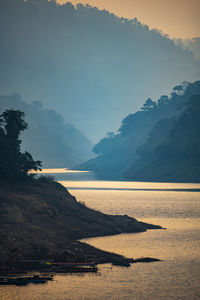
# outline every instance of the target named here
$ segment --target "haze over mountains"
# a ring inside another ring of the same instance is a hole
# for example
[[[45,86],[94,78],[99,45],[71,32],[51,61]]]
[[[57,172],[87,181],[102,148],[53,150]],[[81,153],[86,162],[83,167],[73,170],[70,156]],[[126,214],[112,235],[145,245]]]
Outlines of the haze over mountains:
[[[83,133],[71,124],[65,123],[61,115],[52,110],[48,109],[42,107],[42,103],[39,101],[35,101],[31,104],[24,102],[18,94],[13,94],[9,96],[0,96],[0,115],[7,109],[22,110],[25,114],[25,120],[28,124],[28,130],[24,131],[22,135],[22,150],[30,152],[36,160],[42,160],[42,167],[71,167],[92,157],[92,144],[83,134]]]
[[[72,122],[86,134],[92,141],[97,141],[109,131],[117,130],[121,119],[140,108],[146,97],[158,98],[160,94],[168,93],[171,87],[185,80],[192,81],[199,79],[199,62],[195,60],[191,52],[184,50],[168,38],[142,24],[137,19],[131,20],[119,18],[105,10],[100,11],[96,8],[80,5],[74,7],[70,2],[60,6],[53,1],[43,0],[0,0],[0,34],[1,38],[0,57],[1,70],[0,75],[0,95],[8,95],[17,92],[30,103],[36,99],[41,100],[47,108],[52,108],[62,114],[66,123]]]
[[[200,126],[200,80],[193,83],[185,83],[174,87],[170,96],[163,95],[155,102],[148,98],[144,104],[138,112],[129,115],[122,120],[121,126],[116,134],[111,133],[97,143],[93,150],[98,156],[86,162],[77,168],[94,171],[100,179],[129,179],[139,181],[185,181],[187,182],[200,181],[200,134],[199,130]]]

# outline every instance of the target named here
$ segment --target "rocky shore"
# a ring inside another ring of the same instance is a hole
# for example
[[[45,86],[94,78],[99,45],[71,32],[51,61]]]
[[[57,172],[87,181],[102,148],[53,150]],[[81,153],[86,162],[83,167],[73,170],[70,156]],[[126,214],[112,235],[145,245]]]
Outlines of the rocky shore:
[[[0,183],[0,269],[15,262],[26,259],[63,261],[67,262],[94,261],[97,263],[117,262],[137,262],[132,259],[129,259],[117,254],[106,252],[79,241],[78,240],[84,238],[125,233],[142,232],[148,229],[160,229],[160,226],[140,222],[133,218],[127,216],[109,215],[90,209],[83,204],[79,202],[61,185],[55,182],[46,180],[34,180],[29,182],[16,184]]]

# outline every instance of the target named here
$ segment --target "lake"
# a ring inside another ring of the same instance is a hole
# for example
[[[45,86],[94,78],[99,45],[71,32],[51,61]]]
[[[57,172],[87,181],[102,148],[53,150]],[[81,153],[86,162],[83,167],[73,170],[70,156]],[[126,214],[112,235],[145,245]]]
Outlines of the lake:
[[[83,241],[104,250],[122,254],[128,257],[138,258],[148,256],[161,259],[163,261],[151,263],[137,263],[128,268],[108,265],[101,265],[98,274],[56,275],[55,280],[44,285],[29,285],[24,287],[0,286],[0,300],[45,300],[70,300],[83,299],[87,300],[104,299],[136,299],[140,300],[167,299],[200,299],[200,192],[200,184],[184,183],[156,183],[121,181],[99,181],[94,179],[91,173],[64,171],[66,169],[46,170],[46,173],[53,174],[57,180],[66,187],[79,201],[83,201],[88,206],[109,214],[125,214],[145,222],[161,225],[167,230],[150,230],[144,233],[130,234],[122,234],[113,236],[84,239]]]

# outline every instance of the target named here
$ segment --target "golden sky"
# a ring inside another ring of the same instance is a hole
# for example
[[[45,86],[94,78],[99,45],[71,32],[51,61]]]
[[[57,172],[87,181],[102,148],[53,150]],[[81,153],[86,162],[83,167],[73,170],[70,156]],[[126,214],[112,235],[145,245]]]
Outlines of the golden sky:
[[[190,38],[200,36],[200,0],[81,0],[71,0],[72,4],[82,3],[86,4],[87,3],[91,5],[96,6],[101,9],[106,9],[114,13],[119,16],[130,18],[138,18],[139,21],[148,25],[151,29],[156,28],[161,30],[172,38]],[[68,1],[65,0],[56,0],[60,3],[64,3]]]

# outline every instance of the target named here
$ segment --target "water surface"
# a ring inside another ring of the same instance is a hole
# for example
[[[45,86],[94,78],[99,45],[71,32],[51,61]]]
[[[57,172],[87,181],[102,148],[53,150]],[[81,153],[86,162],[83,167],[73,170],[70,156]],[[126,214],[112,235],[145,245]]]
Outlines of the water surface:
[[[122,234],[113,236],[88,239],[83,240],[104,250],[115,252],[130,257],[136,258],[144,256],[159,258],[162,262],[133,264],[130,268],[114,267],[107,265],[100,266],[100,270],[98,274],[56,275],[55,281],[42,285],[31,285],[24,287],[0,287],[0,299],[5,300],[17,299],[22,300],[41,300],[46,299],[53,300],[58,299],[62,300],[91,299],[139,299],[149,300],[156,299],[200,299],[200,260],[199,256],[200,248],[200,192],[199,194],[200,184],[162,183],[127,182],[119,181],[98,181],[92,180],[91,174],[78,173],[76,178],[73,172],[73,181],[69,178],[69,169],[66,175],[62,169],[62,175],[57,172],[53,172],[56,178],[62,182],[79,201],[83,201],[90,207],[111,214],[126,214],[142,221],[160,225],[167,228],[167,230],[150,230],[144,233],[130,234]]]

